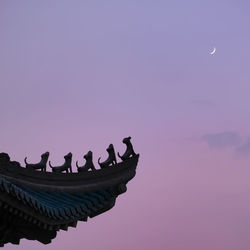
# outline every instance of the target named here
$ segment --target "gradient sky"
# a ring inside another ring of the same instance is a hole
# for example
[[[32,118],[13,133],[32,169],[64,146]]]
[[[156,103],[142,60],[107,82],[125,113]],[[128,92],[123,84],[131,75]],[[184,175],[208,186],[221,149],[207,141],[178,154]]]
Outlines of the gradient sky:
[[[76,229],[72,228],[67,232],[60,232],[52,244],[45,246],[37,242],[22,240],[20,246],[6,244],[5,249],[43,249],[64,250],[68,249],[115,250],[135,249],[152,250],[250,250],[250,115],[250,31],[250,4],[247,0],[207,1],[194,0],[186,1],[140,1],[136,0],[116,1],[45,0],[41,1],[1,0],[0,5],[0,99],[1,111],[0,152],[9,152],[11,159],[22,162],[26,155],[31,162],[39,161],[41,154],[47,150],[51,152],[50,160],[54,163],[62,164],[64,155],[71,151],[74,159],[83,163],[82,156],[89,150],[93,151],[95,164],[99,156],[106,157],[106,147],[112,142],[118,152],[123,152],[125,148],[121,141],[125,137],[130,135],[136,152],[140,153],[137,175],[128,185],[128,191],[117,199],[117,204],[113,209],[85,223],[80,222]],[[208,54],[214,47],[218,48],[214,56]]]

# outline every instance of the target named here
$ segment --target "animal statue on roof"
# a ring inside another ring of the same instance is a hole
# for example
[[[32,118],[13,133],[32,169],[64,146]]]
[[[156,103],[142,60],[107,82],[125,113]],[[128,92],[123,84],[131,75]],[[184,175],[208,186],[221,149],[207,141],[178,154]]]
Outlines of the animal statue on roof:
[[[10,158],[8,154],[3,152],[1,153],[0,154],[0,163],[8,163],[10,160]]]
[[[81,168],[78,164],[78,161],[76,161],[76,165],[78,172],[88,172],[90,168],[93,172],[94,171],[96,170],[94,165],[93,162],[93,154],[90,150],[88,153],[83,156],[83,157],[86,161],[84,165]]]
[[[27,157],[25,157],[24,161],[26,165],[26,168],[29,169],[37,170],[41,169],[40,170],[45,172],[46,171],[46,167],[49,156],[49,152],[46,152],[41,155],[41,159],[40,162],[39,162],[35,164],[33,164],[27,163]]]
[[[59,166],[52,166],[50,161],[49,160],[49,165],[52,169],[52,172],[55,172],[60,173],[64,171],[66,171],[68,173],[72,173],[72,154],[71,152],[69,153],[68,154],[64,156],[65,162],[63,165]]]
[[[98,160],[98,164],[99,164],[101,169],[104,168],[105,168],[111,165],[113,166],[113,165],[117,164],[116,155],[115,157],[115,152],[113,144],[110,144],[108,148],[106,150],[108,153],[108,157],[104,162],[100,162],[101,157],[100,156]]]
[[[131,140],[131,139],[130,135],[129,137],[127,137],[123,139],[123,142],[127,147],[125,152],[121,157],[118,151],[118,155],[122,160],[123,161],[124,161],[130,158],[130,156],[134,156],[136,155],[134,151],[133,146],[130,140]]]

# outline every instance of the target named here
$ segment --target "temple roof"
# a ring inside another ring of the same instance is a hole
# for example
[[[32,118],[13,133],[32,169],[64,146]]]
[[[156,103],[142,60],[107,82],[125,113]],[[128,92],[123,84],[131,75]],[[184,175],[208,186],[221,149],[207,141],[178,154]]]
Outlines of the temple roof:
[[[65,230],[70,226],[75,227],[78,221],[85,221],[110,209],[115,205],[116,198],[127,190],[126,184],[135,176],[139,155],[134,153],[132,145],[130,141],[131,137],[127,137],[122,141],[127,145],[127,149],[122,156],[118,155],[121,158],[122,162],[117,163],[113,144],[110,144],[107,150],[109,157],[103,162],[98,161],[100,169],[96,169],[92,161],[92,153],[90,150],[84,157],[86,161],[84,166],[77,166],[77,172],[73,172],[71,164],[72,160],[72,152],[65,155],[65,163],[60,166],[52,166],[49,161],[52,172],[46,172],[46,165],[49,156],[49,152],[42,153],[40,162],[35,164],[28,163],[25,157],[26,167],[22,167],[20,163],[15,161],[11,161],[9,155],[5,153],[0,153],[0,246],[4,246],[4,244],[10,242],[18,245],[21,238],[25,238],[33,240],[37,240],[45,244],[50,243],[60,229]]]
[[[24,187],[19,187],[4,179],[5,178],[0,178],[0,190],[7,193],[12,196],[12,198],[19,200],[22,204],[31,208],[41,215],[56,221],[63,221],[80,219],[89,216],[93,215],[101,208],[108,204],[110,200],[116,198],[117,194],[114,188],[110,187],[102,190],[98,190],[94,192],[80,193],[76,193],[72,194],[64,192],[61,193],[53,192],[35,191],[30,188]]]

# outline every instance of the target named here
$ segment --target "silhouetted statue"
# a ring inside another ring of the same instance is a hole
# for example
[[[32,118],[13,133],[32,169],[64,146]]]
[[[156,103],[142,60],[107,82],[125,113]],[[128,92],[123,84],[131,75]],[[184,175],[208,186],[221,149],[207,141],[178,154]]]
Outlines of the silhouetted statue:
[[[27,163],[27,157],[25,157],[24,161],[26,165],[26,168],[35,170],[42,169],[40,170],[45,172],[46,170],[46,165],[48,160],[49,154],[49,152],[45,152],[45,153],[41,155],[41,159],[39,163],[33,164]]]
[[[72,165],[71,167],[72,159],[72,154],[71,152],[69,153],[68,154],[64,156],[65,162],[62,166],[56,166],[54,167],[52,166],[50,161],[49,160],[49,164],[52,169],[52,172],[55,172],[60,173],[64,171],[66,171],[68,174],[70,170],[71,174],[72,172]]]
[[[105,150],[107,151],[109,155],[107,159],[104,162],[100,163],[99,161],[101,158],[101,156],[98,160],[98,165],[99,164],[101,168],[103,168],[107,167],[111,165],[117,164],[117,162],[114,149],[113,144],[110,144],[108,148]]]
[[[127,147],[125,152],[121,157],[118,151],[118,156],[124,161],[130,158],[130,156],[134,156],[136,155],[133,148],[132,144],[130,140],[131,140],[131,137],[128,137],[123,139],[123,142]]]
[[[10,158],[8,154],[3,152],[1,153],[0,154],[0,163],[9,163],[10,162]]]
[[[92,171],[96,170],[93,163],[93,155],[91,151],[88,152],[88,153],[83,156],[85,157],[83,157],[86,161],[85,165],[81,167],[78,166],[78,162],[76,162],[76,164],[78,172],[88,172],[89,169],[94,170]]]

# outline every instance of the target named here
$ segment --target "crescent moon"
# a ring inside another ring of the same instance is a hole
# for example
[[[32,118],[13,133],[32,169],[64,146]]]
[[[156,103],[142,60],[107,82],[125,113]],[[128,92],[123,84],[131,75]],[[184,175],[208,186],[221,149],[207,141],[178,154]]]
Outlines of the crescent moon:
[[[216,50],[216,48],[214,48],[212,52],[210,52],[211,55],[215,54]]]

